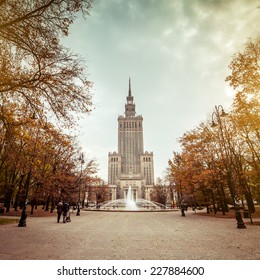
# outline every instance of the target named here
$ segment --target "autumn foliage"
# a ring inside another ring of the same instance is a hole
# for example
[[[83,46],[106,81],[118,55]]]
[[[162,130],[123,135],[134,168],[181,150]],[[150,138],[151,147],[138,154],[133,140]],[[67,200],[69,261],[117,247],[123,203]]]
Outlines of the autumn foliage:
[[[78,12],[82,11],[84,15],[88,15],[91,6],[92,0],[42,0],[38,1],[24,0],[12,0],[8,1],[0,1],[0,100],[11,100],[16,103],[23,104],[30,108],[40,116],[43,112],[56,116],[61,122],[72,123],[72,116],[71,112],[81,112],[85,113],[91,111],[91,96],[89,91],[92,83],[87,79],[86,67],[83,63],[78,55],[72,53],[61,44],[60,40],[62,36],[67,36],[69,31],[69,27],[73,22]]]
[[[33,1],[11,0],[9,1],[0,1],[0,140],[0,202],[4,202],[7,212],[12,204],[16,210],[23,205],[27,197],[33,209],[39,203],[45,204],[46,210],[53,206],[61,199],[68,200],[72,203],[78,203],[79,199],[84,200],[85,190],[97,170],[97,164],[93,159],[83,164],[79,161],[80,147],[77,146],[75,137],[65,133],[60,129],[64,125],[68,128],[75,124],[75,116],[79,113],[89,113],[92,109],[91,92],[91,83],[87,78],[86,67],[80,57],[64,47],[61,43],[61,37],[69,35],[69,28],[79,12],[88,17],[93,0],[45,0]]]
[[[173,158],[169,160],[168,173],[169,183],[174,186],[180,200],[186,201],[190,206],[203,205],[212,205],[215,211],[221,209],[224,215],[228,209],[228,205],[242,204],[242,206],[247,207],[251,212],[255,211],[254,202],[260,202],[260,74],[260,39],[259,37],[254,41],[250,40],[247,44],[243,53],[235,54],[230,64],[231,74],[226,80],[237,91],[231,110],[227,113],[222,112],[223,106],[216,106],[210,118],[192,130],[185,133],[179,140],[181,147],[181,152],[173,152]]]
[[[1,129],[0,140],[0,197],[3,199],[8,212],[10,205],[13,201],[16,210],[18,205],[23,205],[26,196],[33,207],[40,203],[46,205],[46,211],[50,204],[55,205],[60,199],[67,200],[74,204],[78,203],[79,192],[81,192],[80,198],[84,201],[85,190],[89,185],[92,177],[97,171],[97,164],[93,159],[83,163],[79,160],[80,149],[76,144],[75,138],[62,132],[46,121],[30,117],[24,118],[24,114],[29,116],[30,111],[25,107],[22,114],[17,114],[18,110],[13,104],[7,104],[1,108],[3,118],[0,124]]]

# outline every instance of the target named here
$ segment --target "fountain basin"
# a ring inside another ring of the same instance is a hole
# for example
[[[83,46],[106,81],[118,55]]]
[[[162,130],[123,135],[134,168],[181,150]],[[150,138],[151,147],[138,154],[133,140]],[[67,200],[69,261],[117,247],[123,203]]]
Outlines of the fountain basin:
[[[143,199],[135,199],[133,198],[133,194],[131,186],[129,186],[128,189],[126,198],[122,199],[118,199],[109,201],[105,203],[97,205],[96,207],[90,208],[87,210],[95,210],[108,211],[129,212],[136,212],[167,211],[172,211],[171,209],[167,209],[165,205],[156,202]]]
[[[91,211],[95,210],[102,211],[107,211],[128,212],[155,212],[160,211],[158,212],[165,211],[172,211],[172,209],[167,208],[163,205],[156,202],[150,201],[143,199],[131,200],[130,202],[126,199],[116,199],[118,200],[113,200],[102,204],[97,207],[93,207],[86,209]]]

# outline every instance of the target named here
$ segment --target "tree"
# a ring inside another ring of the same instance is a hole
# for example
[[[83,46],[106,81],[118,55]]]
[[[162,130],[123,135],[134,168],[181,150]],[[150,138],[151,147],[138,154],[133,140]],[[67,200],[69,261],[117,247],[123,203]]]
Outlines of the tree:
[[[167,190],[167,186],[159,185],[155,185],[153,188],[151,195],[152,202],[153,201],[154,201],[161,204],[162,205],[166,205],[167,201],[167,195],[168,197]]]
[[[47,111],[52,113],[59,119],[67,123],[72,123],[72,111],[79,112],[90,112],[91,108],[91,98],[90,91],[91,84],[86,77],[86,71],[81,60],[78,56],[71,53],[60,44],[60,37],[68,35],[69,26],[73,23],[77,12],[81,10],[84,15],[88,15],[93,0],[41,0],[37,1],[25,0],[10,0],[8,1],[0,1],[0,99],[3,102],[7,100],[20,104],[24,104],[31,107],[33,111],[41,115]]]
[[[244,94],[257,94],[259,97],[260,91],[260,36],[258,36],[255,41],[249,40],[246,45],[243,53],[239,52],[235,54],[229,66],[232,72],[226,79],[229,83],[234,89],[239,91]]]
[[[181,153],[174,153],[173,159],[169,161],[169,166],[168,170],[169,174],[170,184],[174,185],[178,195],[179,202],[183,200],[189,204],[194,206],[200,204],[207,206],[212,205],[215,213],[219,207],[222,209],[223,214],[225,214],[227,201],[228,188],[227,175],[229,166],[226,161],[226,156],[223,152],[223,139],[220,135],[220,129],[212,130],[206,125],[203,123],[194,129],[185,133],[179,140],[182,148]]]
[[[259,169],[260,157],[259,153],[260,133],[260,67],[260,36],[258,36],[255,41],[249,40],[243,53],[239,52],[234,56],[232,61],[229,66],[232,72],[226,79],[233,88],[237,91],[232,108],[233,118],[233,122],[248,146],[252,155],[252,161],[255,168]]]
[[[260,37],[258,37],[255,42],[249,41],[247,44],[244,52],[235,55],[229,67],[232,71],[231,75],[226,79],[237,92],[229,114],[225,113],[222,106],[215,106],[215,110],[212,115],[211,122],[207,119],[206,124],[201,124],[194,129],[183,134],[179,141],[181,145],[181,153],[173,153],[173,159],[169,161],[168,173],[169,183],[174,186],[178,194],[179,200],[183,200],[189,201],[189,197],[197,203],[220,205],[224,215],[228,204],[233,204],[235,209],[238,228],[245,228],[237,204],[242,202],[242,206],[246,202],[249,212],[255,212],[254,201],[259,201],[260,157],[259,151],[260,149]]]
[[[109,185],[104,184],[104,181],[98,177],[92,177],[90,181],[89,179],[88,189],[88,201],[91,201],[96,203],[96,205],[97,205],[104,202],[109,200],[110,198],[110,190],[108,186]]]
[[[81,176],[82,177],[80,181],[81,187],[81,202],[83,208],[86,198],[86,196],[89,190],[89,188],[96,179],[92,176],[97,173],[97,164],[95,160],[89,160],[86,164],[84,168],[81,173],[82,173]],[[100,178],[99,180],[101,181]]]
[[[18,204],[23,205],[26,197],[28,198],[31,208],[31,214],[38,203],[45,203],[45,209],[48,210],[50,202],[53,206],[61,199],[66,199],[76,203],[78,195],[77,181],[79,177],[79,170],[77,157],[79,149],[76,145],[74,137],[65,134],[50,123],[39,119],[30,117],[28,108],[24,107],[22,112],[12,103],[7,103],[1,107],[0,132],[0,200],[5,202],[7,212],[13,200],[16,211]],[[83,179],[90,176],[96,172],[96,164],[94,160],[90,160],[86,165],[83,171]]]
[[[75,113],[87,113],[91,111],[92,105],[90,89],[92,84],[87,78],[86,68],[79,56],[72,53],[62,45],[60,40],[62,36],[68,36],[69,28],[80,10],[84,16],[88,16],[93,0],[41,0],[37,1],[25,0],[0,0],[0,139],[0,199],[5,200],[5,204],[8,208],[13,200],[16,208],[19,202],[23,203],[28,198],[33,210],[39,201],[45,202],[47,211],[50,203],[55,204],[61,197],[74,201],[77,189],[75,185],[78,179],[78,163],[76,157],[78,151],[74,138],[64,133],[46,120],[54,115],[62,124],[73,125]],[[83,173],[87,177],[95,172],[94,162],[90,161]]]
[[[31,120],[30,118],[22,119],[20,115],[16,115],[15,112],[17,112],[17,106],[14,104],[5,104],[9,106],[1,106],[0,121],[0,176],[1,180],[0,185],[1,192],[4,198],[5,204],[8,212],[9,210],[10,202],[15,192],[17,186],[21,187],[23,181],[26,177],[22,171],[24,166],[24,162],[26,146],[26,138],[23,129],[24,125],[28,125]],[[25,113],[27,108],[22,108]]]
[[[247,43],[243,52],[240,52],[234,55],[233,59],[229,66],[231,70],[231,75],[227,77],[226,81],[237,91],[232,108],[233,125],[244,145],[243,149],[244,153],[243,159],[244,161],[244,166],[247,165],[243,177],[247,177],[246,183],[248,191],[246,196],[248,197],[248,193],[254,192],[255,199],[259,200],[259,192],[260,184],[259,186],[260,174],[260,156],[259,152],[260,148],[260,35],[253,41],[251,38]]]

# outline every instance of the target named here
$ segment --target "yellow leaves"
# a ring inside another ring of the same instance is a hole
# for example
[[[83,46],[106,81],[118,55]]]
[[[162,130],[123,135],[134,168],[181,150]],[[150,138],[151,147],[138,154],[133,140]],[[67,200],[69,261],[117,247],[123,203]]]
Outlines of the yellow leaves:
[[[185,189],[186,194],[191,194],[194,189],[198,188],[218,192],[229,192],[233,197],[237,194],[244,195],[248,193],[247,186],[259,186],[260,138],[260,36],[254,41],[249,41],[243,53],[239,53],[235,55],[230,65],[232,73],[226,80],[234,88],[239,90],[235,97],[231,112],[225,118],[221,118],[221,114],[213,113],[212,118],[199,125],[194,129],[186,132],[179,140],[181,147],[181,153],[173,153],[173,159],[168,161],[168,177],[171,184],[178,186],[180,192],[181,187]],[[217,117],[218,125],[213,130],[210,125],[213,120],[213,116]],[[255,191],[254,194],[256,200],[260,200],[260,193]],[[223,106],[217,106],[215,110]]]
[[[17,0],[13,6],[11,1],[6,1],[1,5],[0,16],[1,20],[0,27],[1,46],[0,51],[0,93],[5,97],[9,96],[20,106],[27,105],[35,111],[40,112],[43,107],[66,124],[73,124],[73,116],[72,111],[81,112],[85,113],[91,111],[91,97],[90,92],[91,84],[87,82],[85,67],[78,56],[71,53],[61,45],[59,38],[62,32],[67,35],[68,29],[74,18],[74,13],[78,11],[79,6],[83,8],[83,13],[87,14],[90,8],[89,1],[75,0],[49,1],[46,4],[41,1]],[[83,82],[81,84],[77,83],[75,78]],[[65,9],[66,4],[70,10]]]
[[[258,36],[254,42],[251,38],[246,44],[244,52],[236,54],[233,59],[229,66],[232,72],[226,79],[234,89],[240,89],[247,94],[260,92],[260,36]]]

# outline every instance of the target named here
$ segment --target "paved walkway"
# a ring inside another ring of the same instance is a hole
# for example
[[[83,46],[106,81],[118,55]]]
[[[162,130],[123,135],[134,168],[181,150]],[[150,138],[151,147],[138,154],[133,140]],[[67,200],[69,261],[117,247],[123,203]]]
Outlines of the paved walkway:
[[[247,229],[237,229],[235,219],[212,218],[198,215],[186,211],[186,217],[181,217],[180,212],[140,213],[106,212],[86,212],[82,211],[80,216],[72,215],[72,223],[56,223],[55,217],[28,217],[27,222],[27,227],[21,228],[15,224],[0,226],[0,259],[36,259],[40,260],[49,259],[104,259],[117,259],[121,260],[142,259],[254,259],[260,260],[260,226],[247,225]]]

